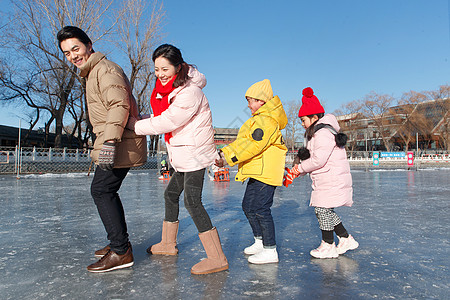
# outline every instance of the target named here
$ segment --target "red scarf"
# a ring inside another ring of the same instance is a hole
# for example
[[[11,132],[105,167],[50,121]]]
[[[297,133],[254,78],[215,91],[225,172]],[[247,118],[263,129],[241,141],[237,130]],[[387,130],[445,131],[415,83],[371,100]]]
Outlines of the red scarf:
[[[158,116],[169,107],[170,104],[168,98],[169,94],[174,90],[173,83],[176,78],[176,74],[166,85],[162,85],[159,79],[156,80],[155,87],[152,92],[150,101],[154,116]],[[170,132],[165,134],[165,141],[169,144],[169,140],[172,136],[172,133]]]

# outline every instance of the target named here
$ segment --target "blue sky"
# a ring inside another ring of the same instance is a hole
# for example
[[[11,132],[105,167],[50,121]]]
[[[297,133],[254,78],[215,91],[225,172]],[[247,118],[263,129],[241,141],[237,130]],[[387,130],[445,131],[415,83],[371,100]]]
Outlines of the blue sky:
[[[332,112],[343,104],[363,97],[372,91],[399,97],[403,92],[433,90],[444,84],[450,84],[450,49],[449,18],[450,12],[448,0],[343,0],[339,1],[329,0],[307,1],[302,0],[280,1],[250,0],[230,1],[198,0],[165,0],[164,4],[166,15],[163,40],[180,48],[186,61],[197,66],[206,76],[208,83],[204,90],[209,100],[213,116],[213,124],[217,127],[238,127],[250,116],[244,95],[250,85],[265,78],[270,78],[274,92],[285,102],[301,98],[301,92],[304,87],[311,86],[327,112]],[[18,117],[6,118],[7,108],[2,108],[1,124],[18,126]]]

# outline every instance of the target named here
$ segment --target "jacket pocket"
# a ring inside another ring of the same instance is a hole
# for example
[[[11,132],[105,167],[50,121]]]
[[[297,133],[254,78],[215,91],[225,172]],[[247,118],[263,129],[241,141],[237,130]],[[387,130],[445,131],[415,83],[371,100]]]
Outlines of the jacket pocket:
[[[247,162],[244,162],[241,169],[241,174],[247,176],[253,176],[257,175],[259,176],[263,174],[264,163],[263,162],[262,155],[258,157],[256,157]]]
[[[317,175],[326,173],[330,171],[330,167],[326,165],[326,166],[323,167],[312,172],[311,171],[311,175]]]
[[[189,134],[181,133],[183,134],[178,133],[171,137],[170,142],[171,145],[176,146],[194,146],[195,144],[195,142],[193,134]]]
[[[214,143],[214,130],[212,126],[209,126],[205,127],[200,127],[196,128],[193,140],[194,140],[194,144],[197,146],[201,146],[207,144]]]

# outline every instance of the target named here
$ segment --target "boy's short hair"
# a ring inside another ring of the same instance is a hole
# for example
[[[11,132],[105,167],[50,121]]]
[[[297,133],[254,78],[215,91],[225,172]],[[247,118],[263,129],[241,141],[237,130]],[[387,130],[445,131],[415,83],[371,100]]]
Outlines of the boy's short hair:
[[[88,35],[82,30],[80,28],[73,26],[64,26],[57,34],[57,38],[59,43],[59,47],[62,52],[61,45],[61,44],[64,40],[72,38],[76,38],[86,45],[86,46],[90,44],[92,45],[92,42]]]

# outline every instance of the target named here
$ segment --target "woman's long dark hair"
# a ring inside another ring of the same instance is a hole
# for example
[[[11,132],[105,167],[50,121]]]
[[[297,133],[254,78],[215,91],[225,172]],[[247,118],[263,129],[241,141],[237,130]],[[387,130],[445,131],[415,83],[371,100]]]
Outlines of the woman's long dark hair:
[[[163,57],[167,59],[170,63],[172,65],[176,68],[180,65],[180,69],[177,73],[177,77],[173,83],[173,87],[176,88],[185,84],[189,79],[188,73],[190,65],[184,62],[181,52],[178,48],[172,45],[168,44],[163,44],[158,47],[153,53],[152,57],[153,63],[158,57]]]
[[[305,132],[305,136],[308,142],[312,138],[315,132],[314,128],[316,123],[324,116],[324,113],[321,113],[317,114],[309,115],[306,117],[311,118],[315,115],[319,118],[307,128]]]

